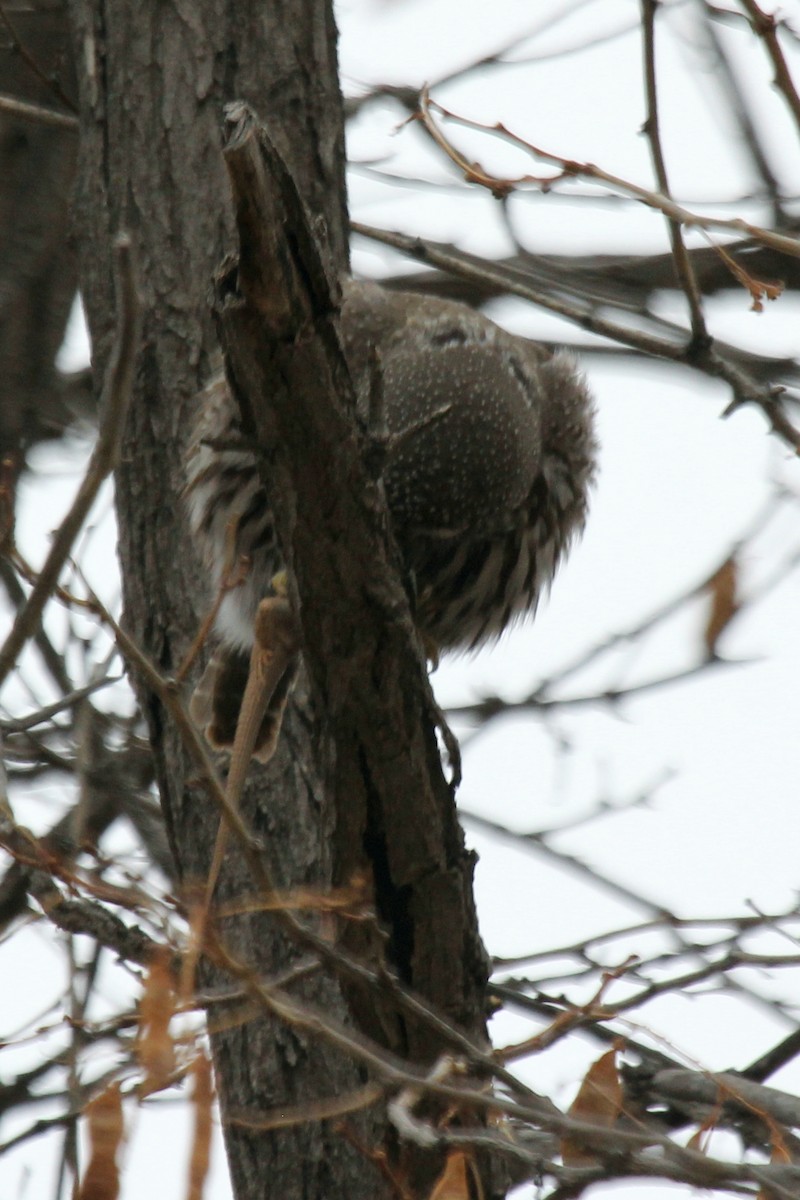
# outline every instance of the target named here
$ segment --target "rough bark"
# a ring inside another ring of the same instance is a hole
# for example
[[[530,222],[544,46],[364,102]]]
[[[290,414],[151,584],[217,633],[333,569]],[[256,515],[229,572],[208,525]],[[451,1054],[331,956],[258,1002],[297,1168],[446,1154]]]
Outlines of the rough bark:
[[[103,366],[114,325],[109,243],[117,229],[130,228],[137,249],[145,316],[136,392],[117,479],[126,622],[137,641],[167,675],[181,662],[207,597],[198,576],[181,508],[182,456],[191,402],[214,350],[207,296],[214,269],[231,244],[231,207],[219,148],[223,102],[242,95],[278,114],[279,123],[295,134],[291,159],[313,206],[328,217],[331,242],[344,263],[341,128],[336,106],[334,29],[321,5],[292,30],[289,15],[261,5],[210,1],[203,4],[73,3],[72,12],[80,78],[82,131],[77,221],[83,232],[81,281],[93,339],[95,366]],[[251,1113],[348,1090],[362,1082],[353,1065],[290,1029],[260,1020],[217,1037],[216,1065],[226,1117],[242,1109]],[[380,1196],[375,1170],[324,1124],[300,1125],[278,1134],[255,1135],[225,1124],[234,1189],[240,1197]],[[310,747],[312,715],[302,707],[291,722],[268,788],[254,789],[244,806],[254,828],[281,846],[286,880],[325,879],[329,874],[326,823],[320,810],[324,792]],[[192,779],[178,737],[156,700],[145,696],[163,805],[180,874],[186,883],[206,875],[218,814]],[[264,918],[254,917],[225,930],[234,951],[266,975],[285,965],[293,953]],[[323,979],[311,988],[317,1003],[344,1014],[335,984]],[[247,891],[247,875],[239,861],[232,861],[222,894]]]
[[[69,236],[70,200],[77,150],[77,129],[50,125],[19,113],[0,110],[0,427],[0,458],[15,477],[21,467],[25,450],[38,440],[61,436],[84,396],[82,381],[69,381],[56,370],[55,361],[77,287],[77,262]],[[5,3],[3,13],[12,26],[0,25],[0,93],[25,103],[67,113],[66,101],[76,93],[68,46],[66,8],[62,0],[38,0],[33,4]]]
[[[233,213],[220,150],[223,104],[242,98],[267,117],[277,149],[310,213],[314,242],[333,276],[346,265],[342,132],[332,17],[327,3],[262,4],[203,0],[188,7],[120,0],[72,0],[73,38],[81,68],[81,154],[77,220],[83,233],[81,279],[98,368],[104,365],[115,325],[109,244],[121,226],[131,230],[138,253],[145,314],[135,393],[117,480],[126,623],[134,638],[166,676],[179,667],[207,601],[179,500],[189,408],[215,349],[208,301],[210,280],[223,255],[234,247]],[[309,590],[307,636],[312,688],[299,692],[285,724],[278,753],[266,771],[255,767],[242,812],[265,845],[277,884],[330,883],[368,864],[400,974],[476,1034],[482,1033],[481,989],[483,973],[469,884],[471,871],[439,761],[421,663],[402,619],[381,630],[387,603],[407,612],[403,593],[385,562],[372,569],[365,603],[371,624],[352,641],[345,687],[334,679],[343,662],[341,606],[326,615],[313,582],[315,553],[346,576],[349,562],[364,571],[364,548],[349,546],[347,525],[337,531],[341,545],[332,553],[329,528],[314,534],[313,509],[297,492],[314,471],[314,462],[331,461],[330,480],[354,482],[347,473],[358,468],[358,441],[345,437],[345,459],[334,444],[309,449],[301,423],[288,421],[293,469],[281,477],[286,510],[300,512],[299,533],[289,551],[302,589]],[[240,1112],[250,1116],[348,1092],[363,1084],[363,1072],[345,1056],[287,1025],[259,1019],[215,1037],[215,1056],[233,1183],[238,1197],[380,1197],[388,1190],[374,1163],[323,1121],[257,1134],[231,1120]],[[143,691],[166,819],[181,877],[187,886],[206,876],[218,819],[160,702]],[[269,918],[259,914],[224,923],[229,950],[264,976],[282,971],[300,954]],[[317,972],[294,992],[343,1022],[350,1018],[338,981]],[[240,855],[228,854],[219,895],[241,897],[253,887]],[[428,1060],[440,1044],[426,1032],[404,1030],[401,1046]],[[379,1113],[353,1120],[368,1146],[383,1136]],[[334,437],[337,422],[354,420],[336,408],[315,434]],[[369,517],[385,550],[380,505]],[[342,375],[324,378],[321,390],[336,394]],[[366,740],[358,724],[381,718]]]

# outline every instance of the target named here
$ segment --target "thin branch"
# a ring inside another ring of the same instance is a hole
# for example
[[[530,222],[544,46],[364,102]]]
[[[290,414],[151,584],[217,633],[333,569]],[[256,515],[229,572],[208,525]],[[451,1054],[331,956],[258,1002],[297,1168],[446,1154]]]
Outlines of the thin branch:
[[[506,195],[525,184],[531,184],[549,191],[559,182],[579,178],[600,182],[617,194],[630,197],[688,228],[695,228],[707,231],[717,230],[746,235],[758,243],[793,257],[800,257],[800,239],[773,231],[738,218],[728,219],[702,215],[688,209],[668,196],[618,176],[595,165],[563,157],[530,142],[510,130],[500,122],[490,125],[462,117],[433,101],[424,89],[420,95],[419,118],[454,164],[462,170],[467,181],[485,187],[495,195]],[[448,141],[433,119],[433,110],[444,120],[502,139],[546,163],[559,168],[559,173],[545,178],[529,175],[512,178],[498,178],[487,172],[478,164],[470,161]]]
[[[728,415],[741,405],[750,404],[761,409],[771,428],[795,453],[800,454],[800,433],[786,416],[781,387],[764,386],[713,349],[688,339],[681,341],[655,337],[642,331],[599,316],[589,304],[570,303],[531,286],[527,282],[497,266],[460,251],[425,240],[352,222],[354,232],[391,247],[418,260],[460,277],[496,289],[497,293],[517,295],[546,310],[557,314],[588,331],[630,347],[647,356],[660,358],[694,368],[711,377],[723,379],[733,391],[733,399],[723,415]]]
[[[757,1082],[762,1082],[777,1071],[794,1059],[800,1054],[800,1028],[792,1031],[787,1037],[756,1060],[741,1072],[742,1077]]]
[[[389,998],[401,1012],[424,1025],[439,1040],[466,1056],[471,1064],[518,1090],[522,1086],[514,1076],[499,1065],[488,1051],[449,1021],[386,969],[375,971],[358,960],[354,959],[302,921],[288,908],[277,907],[273,910],[287,933],[300,945],[315,952],[323,963],[346,980],[374,989],[376,993]],[[98,613],[114,632],[120,649],[126,659],[144,678],[148,687],[156,694],[175,720],[186,750],[201,770],[203,781],[244,855],[261,899],[274,900],[280,896],[264,858],[262,842],[251,833],[238,811],[232,807],[200,735],[189,717],[180,695],[171,681],[165,679],[145,655],[118,625],[94,595],[91,600]],[[534,1097],[535,1093],[524,1088],[526,1096]]]
[[[23,101],[8,95],[0,94],[0,111],[6,112],[16,117],[77,132],[80,124],[77,116],[61,113],[53,109]]]
[[[37,631],[45,605],[57,586],[59,576],[103,482],[115,466],[132,390],[141,323],[141,305],[137,290],[134,256],[130,236],[120,233],[115,242],[115,279],[117,291],[118,329],[103,388],[100,407],[103,414],[99,435],[86,472],[71,508],[54,537],[49,554],[30,595],[18,613],[11,631],[0,653],[0,687],[14,667],[25,644]]]
[[[356,1059],[388,1086],[409,1089],[413,1098],[428,1096],[450,1101],[451,1111],[472,1110],[502,1114],[543,1130],[569,1137],[607,1162],[616,1177],[619,1173],[674,1179],[704,1187],[723,1187],[734,1190],[731,1185],[740,1182],[767,1184],[788,1200],[794,1200],[800,1175],[800,1168],[753,1165],[725,1162],[679,1146],[654,1129],[625,1130],[617,1126],[610,1128],[565,1116],[548,1101],[540,1099],[535,1106],[468,1085],[460,1086],[443,1082],[436,1070],[424,1075],[416,1068],[411,1068],[361,1034],[355,1033],[327,1015],[301,1004],[278,990],[265,989],[246,966],[238,962],[224,946],[217,946],[217,958],[230,974],[241,981],[258,1004],[303,1034],[321,1038]],[[499,1152],[504,1144],[508,1153],[515,1154],[517,1145],[504,1130],[495,1138],[482,1129],[452,1134],[459,1144],[469,1144],[476,1138],[484,1146],[488,1139]],[[561,1178],[566,1169],[544,1162],[537,1154],[538,1169]],[[643,1156],[638,1152],[657,1145],[662,1154]],[[426,1145],[439,1144],[438,1136],[432,1128],[433,1139],[426,1137]],[[681,1084],[666,1077],[664,1086]],[[592,1170],[587,1177],[587,1183],[596,1177]],[[729,1091],[735,1094],[735,1075]],[[729,1077],[719,1076],[726,1084]],[[625,1165],[620,1168],[620,1154]]]
[[[31,72],[52,94],[73,113],[77,113],[76,105],[63,89],[56,78],[45,73],[34,55],[30,53],[18,33],[8,14],[5,3],[0,3],[0,20],[7,30],[11,40],[10,49],[19,55]]]
[[[711,659],[704,657],[698,662],[685,668],[631,685],[605,688],[584,694],[564,697],[546,697],[536,694],[513,701],[490,696],[476,702],[462,706],[448,707],[448,716],[468,718],[481,722],[484,726],[491,719],[520,712],[545,712],[605,705],[616,707],[622,702],[692,680],[714,668],[744,667],[753,664],[754,660],[746,659],[730,659],[716,656]]]
[[[755,0],[741,0],[742,5],[749,15],[752,29],[763,42],[774,67],[775,73],[774,85],[783,96],[793,117],[800,134],[800,99],[782,50],[778,36],[779,21],[771,14],[764,13]]]
[[[676,917],[667,907],[644,897],[636,891],[606,877],[576,856],[553,848],[541,833],[519,833],[493,820],[462,809],[461,814],[465,823],[517,846],[556,860],[563,867],[587,881],[599,886],[625,903],[647,912],[656,920],[674,924]]]
[[[634,626],[612,634],[591,646],[540,683],[527,695],[516,701],[510,701],[496,694],[488,694],[471,703],[448,708],[448,716],[481,722],[481,730],[492,720],[512,712],[527,711],[545,712],[555,708],[575,708],[598,704],[615,704],[626,698],[658,688],[680,682],[712,667],[746,665],[746,662],[705,656],[696,664],[669,674],[629,686],[619,685],[600,689],[595,692],[568,696],[558,695],[558,689],[573,677],[622,646],[635,644],[690,603],[708,593],[710,585],[724,564],[737,557],[766,530],[787,498],[779,487],[768,498],[755,514],[748,527],[704,577],[654,610]],[[800,551],[787,558],[761,585],[739,600],[737,613],[741,614],[766,598],[772,589],[797,566]]]
[[[569,303],[531,285],[517,274],[513,275],[502,266],[430,240],[381,229],[352,221],[351,226],[354,233],[391,247],[416,260],[477,284],[490,287],[496,295],[514,294],[581,327],[587,331],[631,347],[648,356],[663,358],[678,363],[686,363],[686,348],[681,343],[655,337],[599,316],[589,304]]]
[[[655,56],[655,18],[659,0],[642,0],[643,16],[643,46],[647,104],[647,115],[644,127],[650,148],[659,190],[664,196],[670,196],[670,191],[660,132]],[[682,234],[681,225],[674,217],[668,217],[667,221],[675,268],[689,307],[693,339],[697,344],[707,344],[711,341],[706,327],[700,295]]]
[[[66,669],[63,654],[55,648],[41,625],[35,631],[33,640],[51,677],[63,695],[72,691],[72,680]],[[11,603],[17,611],[25,604],[26,595],[12,564],[4,555],[0,555],[0,579]]]
[[[310,1121],[321,1121],[343,1116],[375,1104],[384,1094],[384,1088],[374,1083],[370,1083],[345,1095],[318,1100],[311,1100],[295,1105],[282,1105],[278,1108],[261,1113],[227,1112],[225,1120],[227,1125],[258,1131],[286,1128]]]
[[[727,100],[727,106],[739,127],[743,143],[746,147],[756,170],[770,199],[774,224],[784,228],[788,223],[782,204],[781,188],[773,171],[743,90],[718,32],[712,6],[708,0],[700,0],[700,8],[704,16],[704,28],[708,43],[715,60],[715,70],[720,82],[720,87]]]
[[[124,679],[124,676],[106,676],[70,692],[51,704],[44,706],[22,718],[0,718],[0,730],[7,734],[27,731],[39,725],[50,722],[52,718],[67,709],[74,707],[81,701],[101,690]]]
[[[516,967],[571,957],[583,962],[588,961],[592,951],[604,946],[613,946],[616,942],[655,932],[731,929],[727,937],[713,944],[691,943],[686,946],[687,952],[710,951],[714,945],[735,943],[745,934],[767,930],[780,930],[784,923],[800,920],[800,911],[795,907],[785,912],[723,917],[681,917],[665,915],[621,927],[566,944],[514,957],[498,957],[494,959],[494,969],[504,971]],[[748,1069],[741,1072],[749,1077],[759,1078]],[[599,962],[591,962],[597,970],[605,969]],[[675,956],[672,952],[669,959],[674,962]],[[638,956],[639,966],[645,961]]]

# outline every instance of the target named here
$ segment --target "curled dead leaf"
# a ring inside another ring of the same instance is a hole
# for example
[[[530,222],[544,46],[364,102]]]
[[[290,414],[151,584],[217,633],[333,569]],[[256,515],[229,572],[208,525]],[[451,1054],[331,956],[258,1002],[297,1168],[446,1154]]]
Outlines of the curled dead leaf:
[[[616,1050],[612,1049],[591,1065],[569,1110],[569,1116],[577,1120],[599,1126],[609,1128],[615,1124],[621,1110],[623,1094],[616,1062]],[[563,1138],[561,1145],[561,1153],[564,1163],[569,1166],[580,1166],[593,1165],[598,1161],[596,1155],[583,1147],[572,1138]]]
[[[785,289],[784,281],[769,281],[760,279],[750,274],[743,265],[725,250],[722,246],[712,243],[718,254],[733,276],[748,292],[752,300],[751,311],[759,313],[764,311],[764,300],[773,301],[779,298]]]
[[[716,571],[709,581],[707,587],[711,600],[710,609],[704,633],[704,644],[709,658],[715,655],[718,641],[722,633],[738,611],[738,567],[735,557],[732,556]]]
[[[175,1068],[175,1049],[169,1026],[175,1011],[177,1000],[171,966],[172,952],[168,946],[160,946],[152,956],[144,984],[144,990],[139,1009],[139,1034],[136,1047],[139,1060],[146,1074],[140,1089],[143,1095],[149,1094],[166,1086]]]
[[[119,1171],[116,1158],[124,1135],[124,1123],[119,1083],[114,1083],[92,1100],[86,1108],[90,1146],[90,1160],[80,1188],[79,1200],[117,1200],[119,1193]]]
[[[205,1181],[209,1170],[212,1125],[212,1109],[214,1094],[211,1063],[202,1051],[195,1059],[191,1067],[194,1084],[191,1098],[194,1111],[194,1130],[188,1177],[187,1200],[201,1200]]]
[[[449,1151],[445,1165],[430,1194],[429,1200],[470,1200],[475,1193],[470,1190],[471,1178],[479,1186],[476,1170],[471,1156],[465,1150],[456,1149]]]

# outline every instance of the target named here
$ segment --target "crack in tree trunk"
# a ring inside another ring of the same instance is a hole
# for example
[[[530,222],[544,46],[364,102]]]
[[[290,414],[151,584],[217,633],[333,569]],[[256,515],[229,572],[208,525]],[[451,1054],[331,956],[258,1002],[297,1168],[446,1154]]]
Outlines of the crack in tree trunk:
[[[302,201],[291,211],[286,245],[305,258],[299,295],[316,278],[308,335],[268,346],[262,328],[244,331],[250,349],[231,348],[239,368],[255,345],[290,385],[253,414],[259,435],[281,441],[269,471],[299,592],[308,670],[285,719],[280,747],[268,769],[255,768],[242,800],[243,815],[264,844],[278,887],[309,883],[323,887],[377,867],[390,944],[401,955],[400,974],[474,1036],[483,1037],[483,962],[471,893],[472,858],[465,853],[449,787],[442,773],[434,729],[435,712],[402,589],[387,548],[384,502],[363,467],[353,411],[340,402],[348,387],[335,332],[335,303],[324,298],[347,263],[341,107],[336,74],[335,33],[329,3],[270,7],[201,0],[189,28],[172,8],[71,0],[80,81],[82,133],[78,211],[82,229],[82,284],[93,340],[95,366],[103,369],[114,319],[108,266],[112,233],[129,228],[138,252],[146,310],[137,384],[116,483],[128,630],[166,676],[176,672],[208,600],[178,499],[190,409],[214,351],[207,300],[209,280],[234,241],[233,212],[219,148],[223,104],[243,95],[268,118],[275,149]],[[261,1018],[215,1036],[215,1062],[225,1118],[357,1092],[366,1074],[344,1054],[277,1020]],[[237,1197],[377,1197],[391,1193],[374,1163],[326,1121],[258,1132],[226,1122],[225,1135]],[[186,887],[205,878],[218,819],[159,701],[139,688],[150,725],[164,810],[180,875]],[[298,959],[300,951],[264,912],[224,921],[228,950],[263,975],[273,975]],[[322,973],[302,980],[292,993],[344,1022],[381,1006],[373,995],[349,1007],[338,982]],[[377,1029],[385,1046],[400,1040],[417,1061],[431,1061],[442,1045],[427,1027],[403,1023],[387,1002]],[[246,896],[252,887],[242,856],[232,851],[225,859],[219,901]],[[346,1120],[366,1147],[386,1145],[385,1115],[375,1106]],[[330,500],[315,489],[321,460],[332,470],[343,527],[333,528]],[[424,1193],[441,1157],[414,1151],[406,1167]],[[348,655],[341,639],[343,611],[359,631]],[[233,303],[222,316],[229,342],[243,310]],[[369,858],[368,822],[384,850],[381,863]],[[222,984],[220,973],[206,966],[204,985]]]

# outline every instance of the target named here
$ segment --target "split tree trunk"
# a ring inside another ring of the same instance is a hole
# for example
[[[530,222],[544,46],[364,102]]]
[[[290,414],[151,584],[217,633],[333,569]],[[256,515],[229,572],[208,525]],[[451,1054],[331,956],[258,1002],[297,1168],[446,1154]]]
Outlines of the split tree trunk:
[[[187,6],[154,0],[70,0],[81,103],[81,144],[76,224],[81,240],[81,280],[92,336],[97,377],[101,377],[115,328],[110,246],[116,232],[129,229],[137,252],[145,312],[135,395],[116,481],[126,625],[137,642],[167,677],[178,669],[209,600],[191,545],[179,497],[192,406],[215,349],[210,306],[211,282],[223,257],[237,248],[232,206],[221,150],[224,104],[242,98],[263,118],[306,206],[319,253],[333,275],[347,267],[343,142],[333,19],[326,0],[289,0],[280,6],[257,0],[194,0]],[[415,648],[382,517],[380,494],[360,465],[360,447],[342,376],[327,381],[337,420],[319,422],[313,435],[323,439],[348,419],[352,433],[337,443],[303,448],[308,425],[292,425],[291,402],[275,419],[289,448],[281,463],[279,509],[300,518],[282,520],[286,553],[298,582],[309,686],[300,689],[285,723],[278,754],[267,770],[255,769],[243,803],[244,815],[262,842],[278,885],[345,883],[357,870],[367,874],[398,975],[478,1041],[484,1034],[482,995],[485,973],[471,893],[471,871],[440,762],[424,670]],[[234,1120],[347,1094],[364,1084],[364,1068],[322,1042],[272,1020],[258,1019],[214,1037],[215,1062],[235,1194],[240,1198],[378,1198],[391,1193],[374,1163],[324,1120],[269,1132],[249,1132]],[[187,888],[207,874],[218,818],[165,710],[153,695],[141,692],[151,732],[164,811],[180,877]],[[426,1063],[447,1046],[424,1023],[410,1028],[395,1012],[372,1028],[365,1014],[380,1008],[318,969],[292,991],[341,1022],[358,1022],[393,1051]],[[225,922],[226,944],[261,976],[275,976],[302,955],[265,914]],[[364,480],[363,512],[357,486],[346,499],[358,519],[336,527],[335,508],[316,496],[307,454],[330,465],[329,479]],[[350,1120],[360,1142],[377,1149],[388,1145],[382,1109],[378,1107]],[[218,896],[243,898],[253,890],[245,862],[230,852]],[[315,566],[339,563],[343,584],[321,595]],[[429,1179],[437,1164],[410,1164],[410,1177]],[[367,529],[377,549],[370,559],[356,538]],[[229,983],[207,965],[206,985]]]

